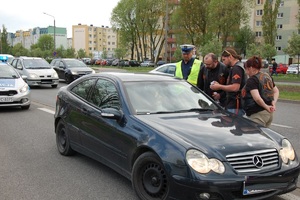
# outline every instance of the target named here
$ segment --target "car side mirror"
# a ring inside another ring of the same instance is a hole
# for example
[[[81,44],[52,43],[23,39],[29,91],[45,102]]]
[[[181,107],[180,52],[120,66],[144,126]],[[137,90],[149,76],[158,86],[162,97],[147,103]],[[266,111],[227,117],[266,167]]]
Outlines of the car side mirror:
[[[120,110],[118,110],[114,108],[105,108],[101,110],[101,116],[105,118],[114,119],[122,126],[125,126],[126,122],[126,120],[125,120],[123,112]]]

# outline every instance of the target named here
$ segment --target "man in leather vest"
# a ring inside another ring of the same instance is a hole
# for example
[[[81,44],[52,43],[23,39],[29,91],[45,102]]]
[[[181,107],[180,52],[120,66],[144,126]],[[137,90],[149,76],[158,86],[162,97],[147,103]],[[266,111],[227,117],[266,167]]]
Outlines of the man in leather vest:
[[[196,59],[192,56],[194,56],[195,46],[193,45],[185,44],[180,46],[182,51],[182,55],[183,59],[180,61],[176,63],[176,67],[175,76],[186,80],[190,83],[194,85],[197,85],[198,75],[199,77],[200,68],[202,63],[200,60]]]

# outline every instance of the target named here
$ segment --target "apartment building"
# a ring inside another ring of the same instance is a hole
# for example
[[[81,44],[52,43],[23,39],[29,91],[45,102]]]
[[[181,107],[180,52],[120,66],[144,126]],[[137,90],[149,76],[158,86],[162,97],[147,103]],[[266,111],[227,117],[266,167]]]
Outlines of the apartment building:
[[[50,26],[46,28],[42,28],[38,27],[24,31],[22,30],[17,31],[14,33],[9,33],[8,36],[7,40],[9,45],[14,46],[19,43],[21,43],[24,48],[29,49],[30,49],[31,45],[36,44],[41,36],[44,35],[52,35],[54,38],[54,26]],[[67,46],[67,32],[66,28],[56,27],[55,28],[55,41],[57,49],[61,46],[63,46],[66,50]]]
[[[277,56],[275,56],[277,63],[283,63],[288,64],[290,61],[289,55],[286,55],[282,50],[288,46],[288,41],[291,37],[293,32],[298,33],[298,23],[297,17],[299,6],[296,0],[281,0],[276,20],[277,31],[277,35],[275,39],[275,45],[277,52]],[[255,33],[256,37],[256,42],[263,43],[262,19],[263,14],[264,4],[270,0],[254,0],[255,2],[253,12],[250,21],[250,25]]]
[[[86,51],[87,55],[90,55],[95,58],[102,58],[103,52],[107,52],[107,58],[113,58],[114,56],[114,51],[117,47],[118,37],[117,38],[117,33],[113,31],[113,29],[106,26],[97,27],[92,25],[92,24],[88,26],[88,25],[79,24],[77,25],[73,25],[72,28],[72,47],[77,51],[81,49],[83,49]]]

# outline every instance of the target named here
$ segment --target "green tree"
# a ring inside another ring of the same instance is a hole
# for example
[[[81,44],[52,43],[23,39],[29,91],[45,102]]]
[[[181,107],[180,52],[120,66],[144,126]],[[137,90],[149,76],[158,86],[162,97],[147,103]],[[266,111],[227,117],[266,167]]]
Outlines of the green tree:
[[[0,53],[11,54],[11,48],[8,43],[7,40],[7,34],[8,36],[7,30],[3,24],[2,28],[2,32],[0,28]]]
[[[102,53],[102,57],[103,59],[107,59],[107,50],[105,48]]]
[[[53,37],[50,35],[41,35],[36,45],[36,47],[40,48],[43,51],[52,50],[54,48],[54,44]]]
[[[262,26],[264,42],[273,46],[275,45],[275,39],[277,35],[276,19],[277,19],[278,10],[281,0],[275,0],[275,2],[272,0],[266,0],[265,4],[264,5],[262,20]]]
[[[260,46],[262,45],[258,45],[254,43],[247,45],[247,50],[246,48],[247,53],[247,57],[256,56],[260,56],[261,58],[261,50]]]
[[[261,46],[261,54],[262,58],[264,58],[268,60],[270,63],[272,58],[272,57],[276,56],[277,53],[276,50],[275,46],[270,44],[265,44]]]
[[[77,56],[78,58],[82,58],[87,57],[86,52],[84,49],[79,49],[77,52]]]
[[[19,43],[15,45],[12,49],[12,54],[17,57],[22,56],[28,56],[30,55],[30,51],[27,49],[23,47],[21,43]]]
[[[201,56],[203,57],[207,54],[212,52],[213,53],[218,56],[221,56],[222,48],[222,42],[220,41],[216,38],[212,40],[211,40],[200,48],[201,52]]]
[[[255,33],[251,30],[250,26],[246,25],[248,26],[244,26],[237,31],[234,35],[235,41],[235,49],[236,49],[242,54],[244,54],[244,57],[247,57],[247,46],[255,42]],[[250,55],[251,57],[251,54]]]
[[[127,49],[121,48],[117,48],[113,51],[115,52],[115,57],[119,59],[121,59],[126,55],[127,51]]]

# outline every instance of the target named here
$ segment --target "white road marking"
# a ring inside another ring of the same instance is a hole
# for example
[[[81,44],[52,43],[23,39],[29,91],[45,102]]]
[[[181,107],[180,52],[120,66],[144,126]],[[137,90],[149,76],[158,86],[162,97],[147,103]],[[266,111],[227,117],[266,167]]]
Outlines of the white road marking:
[[[46,112],[54,115],[55,113],[55,111],[45,108],[38,108],[38,109]]]
[[[272,123],[272,125],[284,128],[288,128],[292,129],[294,127],[288,126],[277,124]]]

